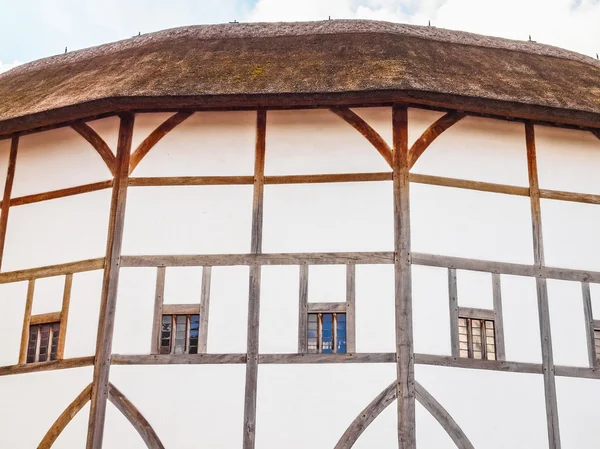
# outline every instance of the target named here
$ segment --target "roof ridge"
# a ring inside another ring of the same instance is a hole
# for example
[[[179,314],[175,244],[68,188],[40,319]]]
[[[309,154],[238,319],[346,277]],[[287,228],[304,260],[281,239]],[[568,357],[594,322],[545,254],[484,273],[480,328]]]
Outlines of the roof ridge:
[[[488,48],[502,49],[538,55],[572,60],[600,67],[600,62],[591,57],[558,47],[531,41],[522,41],[436,27],[370,20],[341,19],[305,22],[253,22],[229,24],[195,25],[167,29],[71,52],[44,58],[20,65],[0,75],[4,76],[43,68],[56,62],[65,63],[74,62],[92,57],[143,46],[157,40],[169,40],[187,37],[205,40],[222,39],[265,38],[289,36],[325,35],[333,34],[389,33],[414,37],[430,40]]]

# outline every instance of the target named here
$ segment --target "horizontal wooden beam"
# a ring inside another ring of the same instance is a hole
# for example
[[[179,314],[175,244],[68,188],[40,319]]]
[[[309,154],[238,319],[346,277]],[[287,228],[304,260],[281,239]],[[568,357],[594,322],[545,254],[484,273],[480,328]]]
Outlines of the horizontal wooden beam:
[[[63,189],[13,198],[10,201],[10,206],[17,206],[45,201],[92,192],[111,188],[113,180],[108,180]]]
[[[127,184],[131,187],[169,186],[189,186],[212,185],[253,185],[253,176],[185,176],[183,177],[130,177]]]
[[[495,320],[495,315],[493,310],[482,309],[466,307],[459,307],[458,313],[460,318],[470,318],[488,320]]]
[[[540,198],[544,199],[548,199],[564,201],[573,202],[592,204],[600,205],[600,195],[570,192],[563,191],[549,190],[540,189]]]
[[[104,267],[104,258],[99,258],[95,259],[92,259],[48,266],[8,272],[0,273],[0,284],[4,284],[9,283],[55,276],[103,269]]]
[[[307,311],[310,313],[343,313],[347,311],[347,306],[345,302],[341,303],[329,302],[331,303],[307,303]]]
[[[157,355],[152,355],[148,354],[142,355],[127,355],[113,354],[111,360],[112,365],[162,365],[213,364],[246,364],[246,354],[236,353],[238,354],[193,354],[173,355],[169,354]]]
[[[83,357],[67,359],[52,361],[4,366],[0,367],[0,376],[22,374],[34,372],[49,371],[76,368],[90,366],[94,364],[94,359],[93,355],[88,357]]]
[[[409,176],[409,181],[415,183],[431,185],[464,189],[488,192],[514,195],[521,196],[529,196],[529,187],[524,187],[491,183],[468,180],[412,173]]]
[[[169,315],[175,315],[180,314],[184,315],[199,314],[200,312],[200,304],[163,304],[162,309],[162,314]]]
[[[44,324],[49,323],[60,322],[62,316],[61,312],[52,312],[50,313],[41,314],[35,315],[31,315],[30,320],[30,325]]]

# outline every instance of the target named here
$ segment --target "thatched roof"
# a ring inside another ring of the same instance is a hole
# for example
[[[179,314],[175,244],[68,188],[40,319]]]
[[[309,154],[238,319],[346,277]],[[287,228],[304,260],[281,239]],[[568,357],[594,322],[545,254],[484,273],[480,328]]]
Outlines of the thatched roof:
[[[600,61],[554,47],[526,41],[515,41],[435,28],[370,21],[335,20],[321,22],[230,24],[176,28],[48,58],[23,65],[0,75],[0,134],[106,112],[131,108],[192,107],[238,107],[276,104],[310,104],[311,100],[358,103],[403,99],[435,105],[445,104],[468,110],[507,113],[522,111],[523,116],[596,126],[600,126]]]

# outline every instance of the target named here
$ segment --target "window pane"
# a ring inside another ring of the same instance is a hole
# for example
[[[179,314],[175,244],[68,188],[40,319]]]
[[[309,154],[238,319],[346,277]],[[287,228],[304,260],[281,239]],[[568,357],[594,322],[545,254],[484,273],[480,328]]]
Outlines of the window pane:
[[[40,326],[40,336],[39,359],[40,362],[46,361],[48,358],[48,354],[50,334],[50,324],[44,324]]]
[[[327,313],[322,314],[322,336],[321,334],[322,342],[322,353],[332,353],[333,349],[333,314]]]
[[[52,323],[51,327],[52,329],[51,349],[50,354],[50,360],[56,360],[57,358],[58,345],[60,330],[60,323]]]
[[[184,354],[186,347],[187,321],[187,315],[176,315],[175,337],[175,341],[174,354]]]
[[[197,354],[198,352],[199,325],[199,315],[190,315],[190,326],[189,349],[189,354]]]
[[[318,353],[318,314],[308,314],[308,331],[307,338],[308,346],[307,344],[308,353]]]
[[[163,315],[162,320],[162,325],[160,347],[160,354],[169,354],[171,345],[172,325],[172,315]]]
[[[342,313],[343,314],[337,314],[337,325],[336,346],[336,353],[346,353],[346,315]]]
[[[26,363],[34,363],[36,360],[36,353],[38,336],[39,326],[35,325],[30,326],[29,335],[29,339],[27,352],[27,356]]]

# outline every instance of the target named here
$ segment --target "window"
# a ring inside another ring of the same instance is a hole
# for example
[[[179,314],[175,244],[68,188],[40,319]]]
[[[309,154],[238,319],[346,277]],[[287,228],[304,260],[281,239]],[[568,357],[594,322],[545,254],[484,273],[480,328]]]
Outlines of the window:
[[[160,340],[160,354],[198,354],[199,325],[199,314],[185,315],[181,314],[173,315],[166,315],[162,314],[162,324]]]
[[[308,353],[346,353],[346,313],[308,313],[308,332],[307,336],[308,348]]]
[[[471,317],[459,316],[458,320],[459,346],[459,351],[460,357],[488,360],[496,360],[495,326],[493,319],[482,319]]]
[[[37,324],[29,326],[29,334],[26,363],[43,362],[57,360],[58,348],[60,329],[60,322],[53,322],[51,323]]]
[[[598,360],[600,357],[600,328],[595,328],[594,331],[594,345],[596,357]]]

